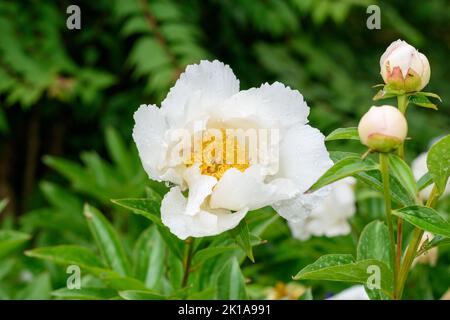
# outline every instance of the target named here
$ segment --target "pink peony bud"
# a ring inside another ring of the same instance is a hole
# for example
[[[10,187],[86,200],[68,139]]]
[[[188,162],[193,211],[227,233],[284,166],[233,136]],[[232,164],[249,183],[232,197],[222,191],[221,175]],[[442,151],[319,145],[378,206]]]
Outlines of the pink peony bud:
[[[427,85],[430,79],[430,67],[427,57],[403,40],[397,40],[390,45],[380,59],[381,74],[385,83],[390,85],[392,89],[398,90],[402,90],[406,92],[420,91]]]
[[[388,152],[397,149],[405,139],[407,134],[407,123],[405,118],[401,112],[395,107],[387,105],[381,106],[372,106],[366,114],[361,119],[358,126],[358,130],[361,142],[373,150],[381,152]]]

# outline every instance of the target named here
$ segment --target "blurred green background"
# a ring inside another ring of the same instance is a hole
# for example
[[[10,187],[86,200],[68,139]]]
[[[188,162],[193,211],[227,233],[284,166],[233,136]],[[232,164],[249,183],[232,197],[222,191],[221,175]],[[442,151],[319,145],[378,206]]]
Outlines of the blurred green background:
[[[373,104],[372,97],[377,91],[371,86],[383,82],[379,73],[379,58],[389,44],[400,37],[415,46],[429,58],[432,72],[431,80],[425,90],[438,93],[443,99],[439,112],[411,106],[408,112],[411,139],[407,144],[408,161],[427,149],[430,139],[450,132],[450,66],[448,62],[450,45],[450,2],[446,0],[419,1],[325,0],[140,0],[46,1],[0,1],[0,199],[9,199],[0,216],[0,227],[4,230],[15,229],[30,234],[17,243],[30,247],[63,243],[77,243],[90,246],[91,239],[81,213],[82,204],[87,201],[105,210],[130,246],[146,225],[146,221],[125,214],[111,204],[110,199],[143,196],[149,189],[163,194],[166,186],[149,181],[142,169],[131,139],[134,112],[140,104],[159,104],[185,67],[202,59],[218,59],[230,65],[245,89],[267,82],[280,81],[300,91],[311,108],[310,123],[326,134],[339,127],[356,126],[359,118]],[[278,227],[272,237],[274,243],[259,252],[261,263],[244,267],[244,274],[257,279],[256,292],[260,286],[273,286],[278,281],[290,282],[290,277],[302,266],[326,252],[352,252],[354,239],[350,236],[330,240],[316,238],[304,243],[292,240],[284,223],[277,221]],[[0,298],[48,298],[50,291],[63,285],[66,274],[52,266],[19,255],[0,259]],[[438,272],[418,279],[408,297],[419,298],[439,298],[450,284],[449,253],[444,250]],[[370,30],[366,28],[367,5],[376,4],[381,8],[381,30]],[[81,30],[68,30],[66,8],[77,3],[81,9]],[[379,202],[357,204],[362,221],[371,221]],[[318,296],[322,297],[343,287],[339,284],[317,285]],[[357,143],[332,143],[328,148],[364,151]]]

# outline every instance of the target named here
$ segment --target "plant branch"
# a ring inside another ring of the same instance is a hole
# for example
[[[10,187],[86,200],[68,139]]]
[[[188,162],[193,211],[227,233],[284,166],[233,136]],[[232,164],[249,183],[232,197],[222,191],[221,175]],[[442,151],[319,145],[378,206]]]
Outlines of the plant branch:
[[[185,241],[186,245],[186,255],[184,261],[184,272],[182,280],[181,287],[184,288],[186,287],[189,279],[189,277],[191,270],[191,266],[194,250],[194,240],[193,238],[189,238]]]
[[[424,231],[418,228],[415,228],[412,238],[408,246],[399,275],[399,284],[397,288],[396,297],[401,298],[403,291],[410,269],[415,257],[417,256],[417,252],[423,235]],[[427,207],[434,207],[439,197],[439,193],[437,189],[436,185],[434,185],[430,195],[426,204]]]
[[[386,221],[388,227],[390,244],[390,253],[394,270],[394,299],[396,298],[395,296],[397,281],[397,277],[398,271],[396,267],[395,254],[395,238],[392,219],[391,199],[389,179],[389,161],[388,154],[384,153],[380,153],[379,156],[381,174],[382,174],[383,187],[384,199],[385,207]]]

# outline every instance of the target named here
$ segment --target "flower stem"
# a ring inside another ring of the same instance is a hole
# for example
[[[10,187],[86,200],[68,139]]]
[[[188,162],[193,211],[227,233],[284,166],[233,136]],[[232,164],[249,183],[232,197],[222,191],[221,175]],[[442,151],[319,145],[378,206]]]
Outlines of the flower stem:
[[[395,265],[395,269],[399,273],[402,253],[403,229],[403,219],[398,218],[397,223],[397,243],[396,248]],[[408,104],[408,97],[405,95],[397,95],[398,109],[405,115]],[[404,159],[405,153],[404,147],[404,143],[402,143],[397,151],[400,158]]]
[[[191,270],[191,264],[193,256],[194,250],[194,238],[189,238],[185,240],[186,246],[186,253],[184,261],[184,272],[182,280],[181,287],[184,288],[186,287],[189,279],[189,275]]]
[[[383,187],[384,199],[385,207],[386,221],[388,227],[390,244],[390,253],[392,261],[392,265],[394,268],[394,299],[396,298],[395,295],[397,283],[397,277],[398,271],[396,267],[395,254],[395,238],[392,219],[391,201],[391,197],[389,179],[389,161],[388,154],[384,153],[380,153],[379,156],[381,174],[382,174]]]
[[[399,273],[397,290],[395,296],[400,299],[402,297],[404,286],[406,281],[412,264],[417,253],[424,231],[418,228],[415,228],[412,238],[408,246],[403,262],[401,269]],[[434,185],[430,195],[426,204],[427,207],[434,207],[439,197],[439,193],[436,185]]]

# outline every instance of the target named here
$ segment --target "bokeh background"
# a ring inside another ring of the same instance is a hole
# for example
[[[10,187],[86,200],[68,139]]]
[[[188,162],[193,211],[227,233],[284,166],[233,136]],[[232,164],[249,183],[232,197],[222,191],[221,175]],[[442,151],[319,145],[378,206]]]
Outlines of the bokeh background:
[[[415,46],[429,58],[432,72],[431,80],[425,91],[437,92],[444,99],[439,111],[413,107],[408,110],[411,140],[407,144],[407,161],[426,150],[431,139],[450,132],[450,66],[448,62],[450,49],[450,2],[446,0],[415,1],[335,0],[142,0],[46,1],[0,1],[0,199],[8,199],[1,202],[0,229],[4,231],[16,230],[19,242],[0,257],[0,299],[16,298],[52,298],[51,291],[64,286],[66,273],[55,266],[22,256],[23,248],[69,243],[92,246],[92,240],[81,212],[83,203],[89,202],[102,209],[121,233],[126,246],[131,247],[139,233],[148,225],[147,221],[123,212],[109,201],[115,198],[142,197],[149,188],[163,194],[166,186],[149,181],[142,169],[131,139],[134,112],[140,104],[159,104],[186,66],[204,59],[218,59],[231,66],[245,89],[267,82],[280,81],[300,91],[311,108],[310,123],[326,134],[339,127],[356,126],[359,118],[373,104],[372,97],[377,91],[372,86],[382,82],[379,72],[379,57],[392,41],[401,38]],[[264,237],[272,241],[256,252],[257,263],[242,266],[254,297],[265,297],[267,287],[276,287],[280,294],[287,290],[284,284],[302,267],[324,253],[353,253],[356,236],[367,221],[381,216],[379,199],[369,199],[363,194],[358,199],[358,214],[353,220],[353,235],[332,239],[314,238],[306,242],[293,240],[285,223],[279,219]],[[419,266],[410,281],[406,297],[431,299],[440,297],[450,286],[450,250],[442,248],[439,263],[436,267]],[[381,30],[370,30],[366,28],[367,6],[375,3],[381,8]],[[68,30],[66,8],[77,3],[81,9],[81,30]],[[323,298],[349,285],[312,282],[316,298]],[[334,143],[328,148],[364,151],[358,143]]]

